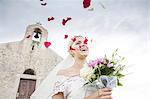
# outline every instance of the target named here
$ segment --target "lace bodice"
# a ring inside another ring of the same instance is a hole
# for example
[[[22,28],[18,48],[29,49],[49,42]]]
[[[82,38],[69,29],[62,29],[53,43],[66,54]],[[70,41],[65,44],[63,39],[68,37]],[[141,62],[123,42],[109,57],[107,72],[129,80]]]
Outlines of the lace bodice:
[[[76,88],[80,88],[81,87],[85,84],[85,80],[78,75],[69,77],[67,76],[59,75],[58,74],[57,79],[54,85],[53,90],[53,95],[54,95],[60,92],[63,92],[65,99],[72,99],[72,94],[71,96],[72,91],[76,89]]]

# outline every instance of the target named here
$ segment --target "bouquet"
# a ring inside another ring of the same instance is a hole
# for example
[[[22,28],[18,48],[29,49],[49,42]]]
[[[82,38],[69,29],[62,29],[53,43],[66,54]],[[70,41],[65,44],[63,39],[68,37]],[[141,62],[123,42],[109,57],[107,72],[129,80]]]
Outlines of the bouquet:
[[[99,58],[95,60],[91,60],[88,64],[89,65],[80,70],[81,74],[79,75],[84,78],[87,82],[85,85],[88,86],[88,89],[93,90],[91,89],[102,88],[108,87],[109,88],[113,88],[117,86],[122,86],[121,81],[120,83],[120,79],[124,77],[125,75],[122,73],[120,72],[124,70],[125,65],[122,63],[125,58],[118,55],[118,49],[116,49],[112,54],[112,55],[109,59],[106,55],[102,58]]]

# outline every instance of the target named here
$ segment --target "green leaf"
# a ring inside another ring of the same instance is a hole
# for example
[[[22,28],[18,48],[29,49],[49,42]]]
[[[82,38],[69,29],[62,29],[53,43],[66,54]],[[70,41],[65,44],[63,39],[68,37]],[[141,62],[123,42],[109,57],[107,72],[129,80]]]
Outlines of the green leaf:
[[[125,57],[122,57],[121,61],[125,60]]]
[[[117,77],[121,78],[125,76],[126,75],[124,75],[120,73],[116,75]]]
[[[119,86],[123,86],[124,85],[119,82],[117,85]]]
[[[122,82],[121,84],[118,78],[117,80],[117,85],[119,86],[123,86]]]
[[[113,73],[115,71],[113,67],[110,68],[106,66],[103,66],[99,69],[101,70],[101,74],[104,75],[109,75]]]
[[[117,52],[118,52],[119,48],[118,48],[114,51]]]

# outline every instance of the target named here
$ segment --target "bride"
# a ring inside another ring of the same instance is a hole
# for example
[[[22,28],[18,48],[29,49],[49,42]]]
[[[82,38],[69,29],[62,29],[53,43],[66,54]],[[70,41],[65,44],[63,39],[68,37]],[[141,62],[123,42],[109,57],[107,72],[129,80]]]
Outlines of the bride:
[[[32,99],[112,99],[111,93],[111,89],[107,88],[105,88],[99,89],[89,94],[86,94],[86,88],[84,88],[84,84],[87,82],[80,76],[80,72],[81,70],[84,66],[87,66],[86,61],[86,57],[88,56],[89,50],[87,42],[84,37],[80,36],[75,36],[74,39],[73,37],[69,43],[69,45],[68,50],[69,54],[67,58],[57,65],[42,83],[35,91],[32,95],[31,98]]]

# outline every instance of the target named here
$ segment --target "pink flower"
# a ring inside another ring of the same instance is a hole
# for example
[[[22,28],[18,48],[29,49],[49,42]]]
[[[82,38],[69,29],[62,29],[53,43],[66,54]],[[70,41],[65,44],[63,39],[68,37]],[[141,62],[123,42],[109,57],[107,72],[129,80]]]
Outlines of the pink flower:
[[[95,60],[91,60],[88,64],[88,66],[93,68],[97,66],[98,65],[103,64],[104,60],[103,58],[98,58]]]
[[[97,62],[98,64],[102,64],[104,61],[104,59],[102,58],[97,58]]]
[[[95,60],[93,60],[89,62],[88,65],[88,66],[93,68],[97,65],[97,61]]]
[[[110,67],[108,68],[113,67],[113,63],[109,63],[108,65],[107,63],[107,67]]]

